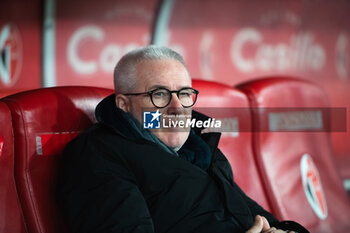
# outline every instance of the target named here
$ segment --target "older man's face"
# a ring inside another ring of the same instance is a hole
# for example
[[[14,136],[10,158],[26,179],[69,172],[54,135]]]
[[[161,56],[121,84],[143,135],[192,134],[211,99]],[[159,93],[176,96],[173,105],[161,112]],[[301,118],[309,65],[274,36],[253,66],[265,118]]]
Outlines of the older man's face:
[[[171,59],[165,60],[145,60],[139,63],[136,67],[137,86],[133,92],[145,92],[153,90],[159,87],[163,87],[169,90],[178,90],[184,87],[191,87],[191,80],[184,66],[179,61]],[[189,130],[181,130],[174,128],[173,129],[161,130],[156,129],[152,132],[164,143],[168,146],[174,149],[179,149],[187,139],[189,134]],[[142,95],[140,96],[135,96],[131,97],[130,106],[130,113],[138,120],[142,123],[142,112],[147,108],[155,109],[148,95]],[[190,115],[192,110],[191,108],[183,108],[176,94],[173,92],[171,101],[167,107],[159,109],[163,116],[166,115],[175,117],[181,115]]]

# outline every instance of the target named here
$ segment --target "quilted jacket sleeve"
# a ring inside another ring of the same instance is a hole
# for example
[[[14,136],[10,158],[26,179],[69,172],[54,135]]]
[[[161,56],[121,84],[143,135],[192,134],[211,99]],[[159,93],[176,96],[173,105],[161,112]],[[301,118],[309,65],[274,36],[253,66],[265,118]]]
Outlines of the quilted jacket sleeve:
[[[92,144],[88,136],[81,135],[75,140],[69,144],[64,153],[63,162],[61,168],[59,180],[59,199],[62,205],[62,210],[68,225],[72,233],[118,233],[122,232],[129,233],[153,233],[154,229],[152,220],[146,202],[136,184],[133,176],[122,161],[115,162],[114,159],[119,157],[114,155],[109,155],[103,147],[103,144],[95,141]]]
[[[222,152],[218,149],[216,155],[216,159],[215,163],[219,166],[223,174],[225,174],[225,178],[229,181],[234,188],[235,190],[239,192],[241,197],[242,197],[249,208],[253,218],[257,215],[265,216],[268,221],[269,221],[270,225],[274,225],[278,223],[278,220],[270,213],[263,208],[257,203],[245,194],[243,190],[234,182],[233,176],[232,169],[228,161]]]

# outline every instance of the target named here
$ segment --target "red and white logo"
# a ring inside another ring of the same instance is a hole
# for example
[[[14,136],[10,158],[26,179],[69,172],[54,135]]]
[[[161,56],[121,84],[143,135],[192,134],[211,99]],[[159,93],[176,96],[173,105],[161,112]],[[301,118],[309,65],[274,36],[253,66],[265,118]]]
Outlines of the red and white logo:
[[[21,69],[22,63],[22,44],[21,37],[19,31],[15,25],[11,24],[5,24],[0,30],[0,82],[4,84],[4,85],[8,87],[14,85],[18,78]]]
[[[302,182],[306,197],[309,203],[316,214],[319,218],[323,220],[327,218],[328,212],[327,205],[319,174],[319,173],[310,155],[304,154],[302,157],[300,166],[301,170]]]

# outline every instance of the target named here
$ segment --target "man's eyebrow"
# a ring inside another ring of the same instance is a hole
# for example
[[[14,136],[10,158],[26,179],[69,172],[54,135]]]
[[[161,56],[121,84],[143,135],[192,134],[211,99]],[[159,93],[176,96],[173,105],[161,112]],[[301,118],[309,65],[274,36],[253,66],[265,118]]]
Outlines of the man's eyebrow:
[[[159,88],[163,88],[171,90],[166,86],[162,85],[154,85],[150,87],[150,90],[153,90]],[[187,88],[191,88],[191,86],[189,86],[185,85],[187,86],[182,86],[178,89]]]
[[[154,85],[150,87],[150,90],[153,90],[159,88],[164,88],[168,89],[166,86],[162,85]]]

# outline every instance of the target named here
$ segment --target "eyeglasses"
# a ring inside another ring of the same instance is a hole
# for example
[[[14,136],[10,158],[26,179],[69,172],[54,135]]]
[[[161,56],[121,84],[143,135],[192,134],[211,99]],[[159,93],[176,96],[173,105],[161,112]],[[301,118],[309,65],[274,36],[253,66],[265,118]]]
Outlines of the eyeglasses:
[[[172,99],[172,93],[176,93],[177,96],[181,104],[184,108],[187,108],[193,106],[196,102],[199,91],[192,88],[186,87],[179,90],[177,90],[171,91],[165,88],[158,88],[147,92],[139,93],[127,93],[123,95],[143,95],[147,94],[149,95],[154,106],[158,108],[163,108],[169,105]]]

